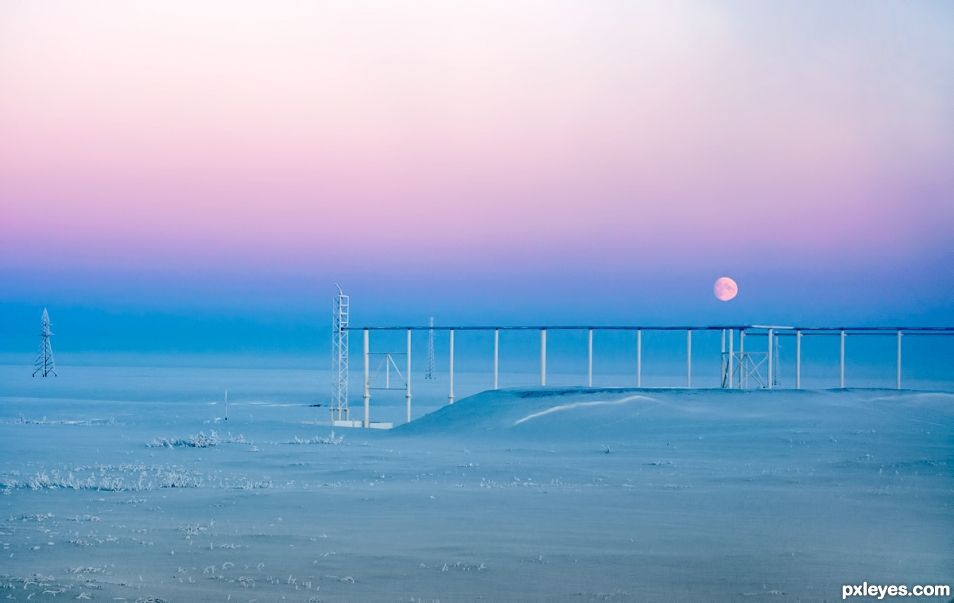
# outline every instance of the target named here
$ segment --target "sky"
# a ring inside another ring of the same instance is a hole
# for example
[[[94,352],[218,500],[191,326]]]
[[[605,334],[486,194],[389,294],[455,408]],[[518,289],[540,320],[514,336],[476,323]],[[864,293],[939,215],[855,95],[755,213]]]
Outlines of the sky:
[[[302,350],[325,353],[335,282],[351,293],[354,323],[466,323],[625,323],[954,324],[954,6],[949,2],[418,1],[4,1],[0,15],[0,351],[34,350],[41,309],[48,306],[62,346],[82,351],[271,352]],[[711,283],[722,274],[737,279],[741,294],[729,304],[714,300]]]

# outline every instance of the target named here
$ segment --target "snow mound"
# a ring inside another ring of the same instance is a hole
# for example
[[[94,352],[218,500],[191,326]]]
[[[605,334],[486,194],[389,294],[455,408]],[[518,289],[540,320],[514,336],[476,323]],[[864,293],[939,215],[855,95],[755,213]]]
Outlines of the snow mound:
[[[898,421],[927,421],[949,425],[954,417],[954,394],[942,392],[931,393],[888,390],[794,390],[754,391],[605,388],[570,388],[510,389],[484,392],[461,400],[393,430],[396,435],[460,436],[467,435],[554,439],[636,440],[669,432],[680,433],[785,428],[801,425],[829,424],[857,429],[870,428]]]

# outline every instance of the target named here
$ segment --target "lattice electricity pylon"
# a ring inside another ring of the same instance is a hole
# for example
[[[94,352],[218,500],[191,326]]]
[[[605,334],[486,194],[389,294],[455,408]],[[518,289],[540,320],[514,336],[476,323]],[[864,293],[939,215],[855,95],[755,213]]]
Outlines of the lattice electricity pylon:
[[[349,346],[348,333],[350,306],[349,296],[344,294],[339,285],[338,292],[334,300],[333,313],[332,352],[332,367],[333,383],[330,410],[332,421],[349,420],[350,413],[349,400]]]
[[[429,327],[431,327],[428,332],[427,360],[427,364],[425,376],[425,380],[434,380],[435,361],[434,338],[434,319],[433,316],[429,318]]]
[[[406,377],[394,359],[395,356],[402,356],[406,357],[406,353],[393,352],[368,352],[369,359],[378,359],[369,375],[369,389],[374,390],[399,390],[406,391],[407,385]],[[396,375],[398,381],[396,386],[392,386],[392,373]],[[384,385],[375,385],[380,382],[380,377],[383,372],[384,376]]]
[[[768,352],[732,352],[733,370],[730,376],[728,369],[730,363],[723,361],[722,388],[728,388],[747,389],[750,385],[766,389],[768,382],[767,376],[763,375],[762,369],[768,367]],[[778,383],[777,377],[773,376],[774,386]]]
[[[53,334],[51,330],[51,324],[47,309],[44,308],[41,319],[41,339],[38,356],[35,362],[35,369],[33,373],[33,378],[39,373],[41,377],[46,377],[50,375],[57,376],[55,369],[55,365],[51,343],[51,338]]]

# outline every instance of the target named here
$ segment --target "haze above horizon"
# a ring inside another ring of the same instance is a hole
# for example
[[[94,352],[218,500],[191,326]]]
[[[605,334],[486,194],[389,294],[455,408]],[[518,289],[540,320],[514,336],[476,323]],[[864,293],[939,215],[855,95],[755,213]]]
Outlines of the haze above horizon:
[[[355,323],[471,323],[727,323],[951,325],[954,321],[954,81],[954,11],[949,3],[716,2],[704,4],[604,2],[366,3],[340,2],[106,1],[8,3],[0,16],[0,352],[33,348],[41,309],[49,306],[54,325],[87,351],[293,350],[301,337],[326,338],[335,281],[353,295]],[[739,281],[739,297],[725,304],[712,297],[712,283],[723,274]]]

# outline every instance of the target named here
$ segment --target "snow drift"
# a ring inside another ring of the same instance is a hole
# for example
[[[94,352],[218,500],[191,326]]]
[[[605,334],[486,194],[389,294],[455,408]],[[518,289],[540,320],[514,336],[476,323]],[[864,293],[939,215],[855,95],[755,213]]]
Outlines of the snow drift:
[[[949,425],[954,413],[954,394],[939,392],[919,392],[888,390],[799,390],[751,391],[608,388],[535,388],[487,391],[461,400],[393,430],[394,435],[461,435],[556,439],[640,439],[674,430],[683,432],[719,430],[738,431],[757,426],[762,432],[773,427],[788,429],[801,425],[815,428],[852,426],[856,429],[874,429],[899,422],[924,421]]]

